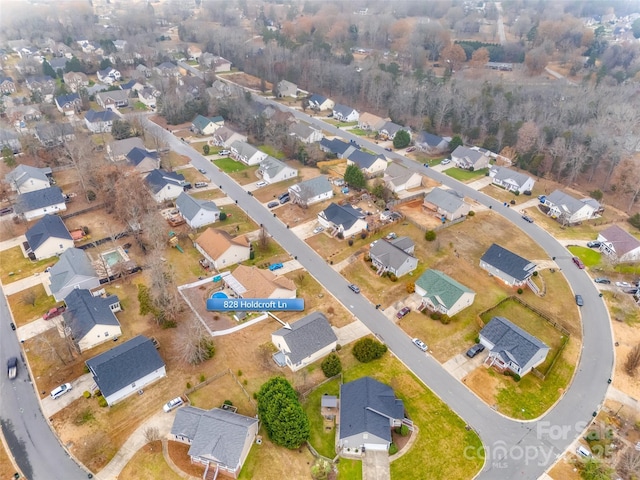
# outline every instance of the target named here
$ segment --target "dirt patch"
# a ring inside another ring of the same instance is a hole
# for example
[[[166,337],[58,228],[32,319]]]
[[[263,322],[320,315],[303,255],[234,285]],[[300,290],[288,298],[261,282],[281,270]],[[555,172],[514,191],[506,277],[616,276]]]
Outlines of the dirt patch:
[[[177,468],[184,473],[198,478],[202,478],[205,468],[204,466],[196,463],[192,463],[188,454],[191,445],[175,441],[168,441],[167,444],[168,455]]]
[[[294,204],[290,202],[281,207],[276,209],[274,212],[282,222],[291,227],[316,219],[319,212],[323,211],[329,204],[328,201],[311,205],[310,207],[304,208],[297,204]]]
[[[422,200],[415,200],[415,201],[404,203],[397,206],[394,208],[404,215],[416,224],[428,230],[431,230],[441,225],[442,223],[440,219],[435,213],[424,208]]]
[[[619,390],[636,399],[640,399],[640,377],[637,376],[633,377],[628,375],[624,369],[624,364],[631,349],[635,346],[640,344],[640,323],[629,324],[629,323],[618,321],[612,319],[612,324],[614,336],[614,340],[616,343],[615,352],[616,356],[615,371],[613,377],[613,386]]]
[[[462,380],[467,386],[487,404],[490,406],[495,406],[495,399],[496,392],[500,385],[500,383],[494,372],[487,372],[487,367],[483,366],[473,371]]]
[[[224,79],[232,82],[242,86],[248,88],[256,90],[260,90],[262,85],[263,80],[257,77],[241,72],[239,73],[224,74]],[[264,87],[267,91],[271,91],[273,88],[273,84],[269,82],[264,82]]]
[[[170,131],[187,129],[188,130],[191,126],[191,122],[186,122],[181,124],[175,125],[171,125],[167,123],[165,118],[159,115],[156,115],[148,118],[153,122],[165,129]]]

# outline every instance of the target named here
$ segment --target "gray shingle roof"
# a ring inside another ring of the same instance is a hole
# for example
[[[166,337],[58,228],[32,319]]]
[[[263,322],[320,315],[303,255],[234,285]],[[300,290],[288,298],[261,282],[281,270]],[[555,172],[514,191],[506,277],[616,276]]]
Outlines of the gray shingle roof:
[[[332,192],[332,186],[327,177],[328,176],[322,175],[299,183],[290,187],[290,190],[294,192],[303,200],[307,200],[314,197],[328,192]]]
[[[474,165],[483,155],[481,151],[474,150],[464,146],[459,146],[452,152],[452,156],[459,158],[463,158],[467,157]]]
[[[165,186],[170,184],[179,186],[183,186],[185,183],[185,177],[181,174],[174,172],[170,172],[160,169],[155,169],[148,174],[145,180],[154,194],[160,192]]]
[[[314,312],[292,324],[290,329],[282,328],[273,333],[282,336],[290,349],[290,353],[286,354],[294,365],[332,343],[337,341],[337,337],[330,325],[326,317],[320,312]]]
[[[383,239],[377,241],[370,249],[370,256],[377,261],[386,267],[390,267],[396,270],[403,265],[407,258],[413,258],[413,256],[405,252],[405,249],[409,248],[413,242],[407,237],[400,237],[391,242],[389,242]],[[400,239],[403,242],[397,243]]]
[[[504,182],[508,182],[510,181],[514,183],[519,187],[522,187],[531,177],[523,173],[508,169],[508,168],[497,166],[492,168],[495,172],[494,178],[500,180]]]
[[[65,323],[69,327],[76,342],[82,339],[86,335],[97,325],[120,325],[114,313],[111,310],[109,306],[119,302],[118,296],[110,296],[105,298],[92,296],[90,291],[85,289],[74,289],[64,299],[67,309],[63,315]]]
[[[480,261],[488,264],[514,278],[520,281],[526,280],[533,272],[536,266],[535,264],[504,248],[494,243],[482,256]]]
[[[50,289],[53,294],[62,290],[71,280],[77,276],[94,277],[98,278],[96,272],[87,253],[83,250],[76,248],[70,248],[61,254],[58,262],[51,268],[50,275]]]
[[[238,155],[246,158],[247,159],[251,159],[259,150],[247,143],[239,140],[237,140],[232,143],[231,148],[238,152]]]
[[[283,162],[271,156],[269,156],[260,163],[260,170],[270,178],[275,177],[278,173],[287,168],[287,165]]]
[[[597,202],[593,203],[586,201],[594,199],[578,199],[560,190],[556,190],[546,197],[545,203],[550,203],[555,206],[571,215],[579,211],[586,204],[590,204],[595,209],[599,208],[599,204]]]
[[[476,293],[440,271],[428,269],[416,280],[415,284],[423,289],[427,292],[425,296],[429,298],[433,305],[442,305],[449,309],[457,302],[464,293]]]
[[[340,104],[335,104],[334,108],[333,106],[333,111],[339,114],[343,117],[348,117],[351,113],[355,111],[355,108]]]
[[[390,162],[385,170],[384,174],[387,177],[387,181],[397,186],[405,184],[416,172],[409,169],[403,165],[395,162]]]
[[[60,187],[55,186],[21,194],[17,197],[15,208],[17,213],[22,213],[27,212],[41,208],[66,203]]]
[[[199,457],[214,461],[233,470],[239,467],[243,449],[251,427],[258,422],[257,418],[248,417],[229,411],[217,408],[207,411],[191,406],[187,406],[178,410],[171,429],[171,434],[188,438],[192,441],[188,454],[194,457]]]
[[[203,209],[215,212],[220,210],[213,201],[207,200],[199,200],[192,197],[185,192],[181,192],[176,201],[176,206],[184,218],[191,221],[198,213],[202,209]]]
[[[144,149],[144,143],[140,137],[134,137],[126,139],[113,141],[110,145],[111,152],[114,157],[118,157],[122,155],[125,155],[134,148]]]
[[[391,430],[389,418],[398,419],[404,419],[404,405],[402,400],[396,399],[393,389],[387,385],[381,383],[370,377],[363,377],[357,380],[341,385],[340,392],[340,435],[341,439],[366,432],[391,442]]]
[[[327,99],[327,97],[325,97],[319,94],[314,94],[309,97],[309,101],[310,103],[314,103],[320,105],[326,101]]]
[[[6,175],[6,180],[11,183],[17,186],[18,188],[30,179],[35,179],[47,182],[49,181],[48,174],[51,174],[51,168],[38,168],[23,164],[20,164],[13,170]]]
[[[364,215],[361,211],[357,210],[350,205],[342,206],[332,202],[323,212],[325,219],[335,225],[343,225],[344,230],[348,230],[355,224],[358,219],[364,218]]]
[[[113,394],[156,370],[160,369],[165,365],[157,350],[149,338],[140,335],[112,349],[86,361],[87,366],[92,370],[94,380],[105,397]]]
[[[56,104],[60,107],[62,107],[66,104],[68,103],[72,103],[80,99],[80,97],[78,93],[68,93],[70,94],[61,95],[56,97],[55,100]]]
[[[434,188],[430,193],[426,195],[424,201],[432,204],[447,212],[454,213],[464,204],[464,196],[453,190],[446,190],[439,188]]]
[[[505,361],[512,361],[522,368],[528,363],[539,350],[544,349],[550,349],[547,345],[535,337],[503,317],[494,317],[490,321],[480,332],[481,335],[495,345],[491,352],[496,352],[500,354]]]
[[[599,234],[605,241],[611,243],[617,256],[622,256],[631,251],[634,250],[640,246],[640,241],[635,237],[617,225],[614,225],[602,231]]]
[[[422,143],[426,144],[431,147],[438,147],[443,141],[445,144],[449,144],[443,138],[433,134],[423,131],[417,134],[415,141],[417,143]]]
[[[118,118],[116,114],[112,110],[96,111],[91,109],[86,112],[85,117],[86,120],[91,123],[104,122],[112,121]]]
[[[31,249],[35,250],[44,243],[50,237],[72,240],[72,237],[60,217],[55,215],[46,215],[36,223],[29,229],[27,231],[25,235]]]
[[[364,151],[360,150],[356,150],[347,157],[347,159],[358,165],[361,169],[370,167],[380,158],[384,159],[383,155],[374,155]]]
[[[330,152],[339,156],[350,155],[349,149],[353,150],[361,147],[357,144],[352,142],[348,143],[336,138],[332,139],[322,138],[320,142],[320,147],[326,151]]]
[[[149,151],[145,149],[137,147],[133,147],[126,155],[126,157],[131,164],[135,166],[139,165],[146,158],[151,158],[157,162],[158,157],[158,153]]]

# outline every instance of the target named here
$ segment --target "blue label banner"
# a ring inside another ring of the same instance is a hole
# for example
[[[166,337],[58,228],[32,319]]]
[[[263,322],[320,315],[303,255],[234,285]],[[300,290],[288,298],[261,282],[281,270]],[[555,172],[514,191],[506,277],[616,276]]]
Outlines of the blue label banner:
[[[304,298],[286,299],[271,299],[249,298],[237,299],[239,298],[209,298],[206,305],[207,311],[304,311]]]

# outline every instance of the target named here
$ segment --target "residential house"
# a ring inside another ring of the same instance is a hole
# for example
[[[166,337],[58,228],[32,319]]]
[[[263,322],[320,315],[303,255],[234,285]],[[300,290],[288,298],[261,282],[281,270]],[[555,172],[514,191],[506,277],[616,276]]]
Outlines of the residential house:
[[[321,95],[317,94],[312,94],[308,99],[308,103],[310,108],[317,111],[332,110],[335,104],[335,102]]]
[[[143,64],[138,64],[135,69],[140,78],[141,77],[146,78],[150,78],[153,74],[152,70]]]
[[[333,108],[333,119],[343,122],[353,122],[358,121],[359,117],[359,113],[355,109],[351,107],[339,104],[335,104]]]
[[[416,172],[409,169],[401,163],[395,162],[390,162],[384,172],[383,180],[387,189],[395,193],[421,187],[422,183],[422,176]]]
[[[248,239],[244,235],[232,237],[224,231],[209,227],[197,238],[194,245],[197,249],[215,269],[220,270],[249,259],[251,247]]]
[[[185,406],[177,411],[171,430],[172,439],[190,445],[188,452],[192,463],[200,464],[205,466],[204,478],[216,478],[220,472],[226,477],[238,478],[241,470],[252,446],[256,441],[259,428],[259,420],[255,417],[247,417],[226,409],[216,408],[209,411],[190,406]]]
[[[321,175],[307,180],[306,180],[292,186],[288,189],[290,196],[292,202],[306,207],[319,202],[333,198],[333,191],[331,183],[326,175]]]
[[[231,70],[232,63],[230,61],[218,56],[205,52],[200,56],[198,60],[199,64],[207,68],[213,69],[215,73],[226,72],[232,71]]]
[[[232,89],[231,85],[224,82],[218,79],[213,82],[212,86],[206,89],[207,94],[209,95],[211,99],[219,99],[227,97],[231,95]]]
[[[99,81],[104,83],[108,85],[112,85],[115,81],[119,81],[121,78],[121,73],[117,70],[111,67],[105,69],[97,71],[97,77]]]
[[[147,86],[142,89],[137,91],[138,99],[143,104],[148,108],[152,110],[156,108],[157,100],[160,94],[160,92],[151,87]]]
[[[362,150],[356,149],[347,158],[347,165],[357,165],[364,174],[369,177],[381,174],[385,171],[388,165],[388,161],[384,155],[379,155],[371,154]]]
[[[47,61],[57,75],[61,72],[64,72],[66,65],[69,60],[65,57],[54,57]]]
[[[236,140],[230,147],[231,155],[233,158],[244,163],[249,166],[258,164],[267,158],[267,154],[259,150],[247,143],[242,141]]]
[[[110,133],[111,131],[114,119],[115,120],[119,118],[112,110],[96,111],[91,109],[86,112],[84,120],[87,127],[92,133]]]
[[[277,85],[275,90],[276,90],[277,97],[290,97],[297,98],[297,89],[298,91],[297,85],[293,83],[286,80],[281,80]]]
[[[480,343],[486,347],[489,352],[488,357],[485,362],[501,371],[508,370],[521,377],[527,374],[534,368],[544,362],[549,351],[549,347],[541,341],[504,317],[493,317],[482,329],[479,334]]]
[[[380,135],[383,139],[392,140],[394,139],[396,135],[400,130],[405,130],[408,134],[411,139],[411,132],[409,128],[397,124],[390,121],[386,121],[384,125],[378,130]]]
[[[337,337],[325,315],[320,312],[314,312],[299,320],[272,333],[271,341],[279,351],[273,357],[277,364],[282,367],[287,366],[294,372],[311,364],[326,356],[337,348]]]
[[[514,253],[494,243],[483,255],[480,260],[480,267],[487,271],[493,276],[498,278],[508,285],[515,287],[524,285],[536,269],[536,265],[530,261],[525,259]]]
[[[399,278],[415,270],[418,264],[418,260],[414,255],[415,243],[408,237],[402,236],[388,241],[384,239],[376,240],[370,248],[369,254],[373,266],[377,268],[377,274],[381,275],[388,272]]]
[[[115,162],[122,161],[127,159],[126,155],[134,148],[145,149],[144,143],[140,137],[131,137],[131,138],[120,140],[115,140],[107,145],[107,155],[111,161]]]
[[[213,134],[213,139],[212,141],[213,145],[220,147],[225,147],[229,148],[235,141],[245,142],[246,144],[247,138],[246,136],[236,132],[225,126],[223,126],[216,130]]]
[[[47,76],[28,76],[25,80],[25,84],[29,91],[34,92],[39,92],[45,95],[51,95],[54,93],[56,86],[55,80],[51,76],[45,75]]]
[[[347,238],[368,230],[368,225],[365,219],[365,214],[359,209],[357,209],[350,205],[339,205],[332,202],[329,206],[317,215],[318,221],[323,227],[331,231],[332,236],[342,234],[342,238]]]
[[[440,271],[431,269],[427,269],[415,282],[415,292],[423,298],[421,308],[425,307],[430,310],[452,317],[474,303],[476,293],[472,290]]]
[[[557,218],[560,223],[567,224],[573,224],[596,217],[601,213],[603,209],[597,201],[591,198],[578,199],[565,192],[560,190],[556,190],[550,194],[544,197],[541,203],[549,208],[547,214],[553,218]]]
[[[154,68],[154,71],[159,75],[163,77],[168,77],[173,76],[175,77],[180,76],[180,72],[178,66],[170,62],[164,62]]]
[[[27,221],[47,215],[66,210],[65,198],[60,188],[56,186],[52,187],[31,191],[18,195],[14,208],[16,213],[21,214]]]
[[[66,250],[74,246],[72,237],[60,217],[55,215],[46,215],[25,232],[26,242],[24,246],[25,254],[35,260],[40,260],[60,255]]]
[[[42,168],[37,168],[24,164],[20,164],[5,176],[5,180],[10,186],[12,190],[16,191],[20,194],[45,189],[50,187],[51,176],[52,172],[50,167]]]
[[[175,172],[170,172],[160,169],[154,169],[145,177],[145,181],[151,191],[153,197],[156,202],[160,203],[164,201],[176,199],[184,190],[187,183],[184,176]]]
[[[7,105],[6,111],[6,115],[10,122],[12,122],[19,132],[26,132],[26,122],[37,121],[41,119],[42,115],[38,105],[14,105]]]
[[[5,129],[0,128],[0,150],[7,148],[15,154],[18,154],[22,148],[21,143],[16,133],[11,130]]]
[[[220,212],[214,201],[208,200],[200,200],[192,197],[183,191],[176,199],[176,207],[189,226],[194,229],[217,222],[219,220]]]
[[[261,162],[257,173],[262,176],[262,179],[269,184],[275,183],[296,177],[298,174],[298,170],[275,158],[267,155],[267,158]]]
[[[199,59],[203,52],[202,51],[198,46],[194,45],[189,45],[187,48],[187,55],[189,60],[195,60],[197,61]]]
[[[79,72],[68,72],[63,74],[64,83],[71,91],[75,93],[84,87],[89,87],[89,80],[86,74]]]
[[[191,130],[196,133],[202,135],[211,135],[218,129],[224,126],[224,121],[223,117],[219,116],[210,118],[205,117],[201,115],[197,115],[193,121],[192,124]]]
[[[505,167],[497,166],[492,166],[489,171],[489,175],[492,179],[492,183],[501,187],[511,192],[517,192],[521,194],[528,190],[530,193],[533,188],[535,181],[532,177],[523,173],[512,170]]]
[[[66,333],[73,339],[80,352],[85,351],[105,342],[116,339],[122,334],[119,322],[114,313],[121,309],[118,297],[114,295],[104,297],[92,295],[90,291],[85,289],[72,289],[64,299],[67,309],[63,314]]]
[[[113,42],[114,46],[118,52],[120,52],[124,51],[128,42],[126,40],[122,40],[118,39],[120,40],[114,40]]]
[[[455,165],[460,168],[475,171],[489,167],[489,157],[482,152],[478,150],[463,146],[459,146],[451,153],[451,158]]]
[[[362,377],[357,380],[342,384],[340,388],[340,411],[338,447],[343,451],[351,451],[355,453],[362,450],[371,451],[388,451],[392,440],[391,429],[402,425],[405,418],[403,401],[396,398],[392,388],[370,377]]]
[[[139,335],[130,340],[119,345],[114,348],[92,358],[85,362],[94,381],[109,406],[113,405],[131,395],[142,390],[148,385],[166,376],[165,365],[154,344],[149,338]]]
[[[367,112],[363,112],[359,117],[358,124],[358,128],[367,131],[372,131],[370,132],[379,131],[385,125],[386,121],[382,118],[376,115]]]
[[[120,108],[128,106],[129,102],[129,90],[113,90],[111,91],[100,92],[95,95],[96,101],[101,107],[107,109],[116,108]]]
[[[4,76],[0,76],[0,93],[5,94],[11,94],[16,92],[16,88],[15,83],[11,77]]]
[[[61,254],[58,262],[51,267],[49,278],[49,284],[45,287],[58,303],[63,300],[69,293],[77,289],[92,290],[100,286],[100,279],[87,253],[83,250],[76,248],[68,248]]]
[[[133,78],[127,82],[119,84],[121,90],[136,91],[134,92],[138,93],[145,88],[145,84],[139,81],[138,79]]]
[[[322,130],[317,128],[305,122],[295,122],[290,125],[289,129],[290,135],[295,136],[303,143],[308,144],[321,141],[323,137]]]
[[[75,136],[74,127],[69,123],[49,123],[45,124],[38,124],[35,128],[35,136],[44,147],[53,147],[61,145],[66,142],[74,140]]]
[[[337,138],[332,139],[322,138],[319,143],[319,146],[322,151],[335,155],[338,158],[346,158],[350,155],[355,151],[361,148],[355,141],[345,142]]]
[[[440,188],[435,188],[425,196],[423,204],[424,208],[433,212],[442,219],[452,221],[465,216],[470,212],[470,205],[465,202],[463,195],[453,190],[447,190]]]
[[[239,265],[231,274],[223,277],[223,281],[240,298],[292,299],[296,298],[297,290],[294,282],[283,275],[276,275],[268,269],[260,269],[254,266],[249,266]]]
[[[599,250],[617,262],[635,263],[640,261],[640,240],[628,232],[617,225],[612,225],[598,234],[598,240],[602,243]]]
[[[160,168],[160,162],[158,152],[154,151],[150,151],[144,148],[134,147],[125,156],[129,164],[135,168],[138,173],[147,173]]]
[[[441,153],[449,149],[449,142],[441,137],[424,131],[422,131],[415,135],[413,141],[416,148],[426,153]]]

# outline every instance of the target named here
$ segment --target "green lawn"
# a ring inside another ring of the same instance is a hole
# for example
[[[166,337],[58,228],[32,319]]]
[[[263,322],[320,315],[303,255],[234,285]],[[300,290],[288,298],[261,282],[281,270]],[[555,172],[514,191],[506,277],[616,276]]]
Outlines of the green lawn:
[[[143,103],[140,101],[136,101],[133,106],[134,110],[142,111],[146,111],[147,110],[147,106]]]
[[[488,172],[488,168],[482,169],[475,171],[471,171],[462,169],[454,167],[447,169],[444,173],[457,180],[465,183],[471,181],[476,180],[481,177],[486,176],[484,175]]]
[[[223,171],[223,172],[228,173],[239,172],[244,170],[248,168],[248,166],[229,157],[225,157],[211,161]]]
[[[283,152],[274,148],[273,146],[264,144],[266,145],[260,145],[257,149],[267,154],[280,160],[285,160],[286,156]]]
[[[600,252],[597,250],[585,247],[577,246],[571,246],[567,248],[572,254],[580,258],[586,266],[591,267],[600,264],[602,256]]]
[[[376,134],[376,132],[369,131],[358,128],[351,128],[353,129],[349,129],[349,133],[360,136],[369,137],[369,136],[374,137]]]
[[[8,296],[8,302],[13,314],[15,322],[17,326],[22,326],[39,317],[40,317],[50,309],[56,305],[54,297],[47,295],[42,285],[37,285],[21,292]]]
[[[341,458],[337,464],[338,470],[338,476],[339,480],[362,480],[362,470],[361,461]]]
[[[335,379],[322,385],[311,393],[304,402],[304,408],[309,419],[310,424],[311,436],[309,441],[314,448],[322,455],[328,458],[332,458],[336,455],[335,446],[335,442],[336,432],[335,427],[328,431],[324,427],[323,417],[319,414],[321,407],[321,399],[324,394],[335,395],[339,395],[339,388],[340,386],[339,379]],[[360,469],[358,461],[358,469]]]
[[[640,275],[640,265],[638,264],[620,264],[615,267],[615,271],[620,273],[623,274],[636,275],[634,276]]]
[[[29,277],[38,272],[43,272],[46,267],[55,264],[58,259],[54,257],[37,261],[32,261],[24,256],[20,246],[17,246],[0,252],[0,280],[6,284]]]

